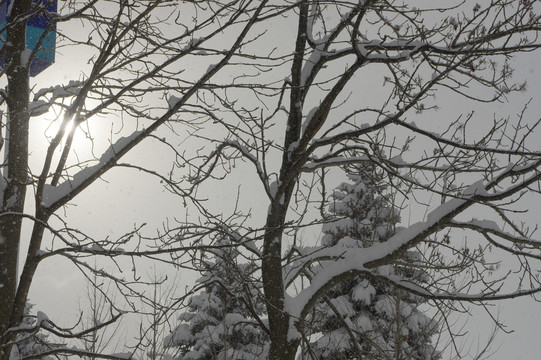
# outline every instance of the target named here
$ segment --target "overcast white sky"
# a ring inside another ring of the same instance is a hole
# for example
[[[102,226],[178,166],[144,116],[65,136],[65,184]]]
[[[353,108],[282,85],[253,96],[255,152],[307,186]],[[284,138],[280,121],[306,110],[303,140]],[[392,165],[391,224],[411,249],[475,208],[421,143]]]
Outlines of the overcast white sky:
[[[134,224],[147,223],[146,230],[152,234],[167,217],[183,217],[185,210],[180,200],[163,190],[155,179],[128,171],[113,170],[110,174],[79,196],[75,202],[76,206],[66,210],[71,227],[78,226],[97,237],[118,236],[133,229]],[[30,294],[30,301],[36,304],[35,310],[42,310],[63,326],[70,326],[77,317],[79,299],[84,297],[84,284],[79,274],[63,262],[56,260],[46,260],[40,267]],[[501,302],[497,306],[501,321],[514,333],[506,334],[500,331],[492,348],[496,353],[489,359],[500,360],[517,359],[534,360],[539,358],[541,351],[538,328],[541,323],[541,304],[529,298]],[[516,75],[518,79],[527,78],[529,86],[526,93],[512,98],[512,104],[483,106],[479,108],[490,118],[498,112],[515,116],[530,97],[534,99],[529,108],[528,114],[534,122],[541,113],[541,71],[538,54],[524,54],[516,63]],[[80,68],[86,60],[78,54],[71,52],[69,48],[62,48],[57,57],[57,63],[33,80],[36,88],[65,83],[72,79],[79,78]],[[478,311],[473,311],[473,316],[468,320],[466,328],[471,331],[465,342],[471,345],[472,352],[484,343],[493,326],[489,318]],[[165,168],[170,158],[157,152],[154,144],[146,143],[127,157],[138,161],[155,164],[161,162]],[[229,207],[234,203],[237,187],[233,189],[216,189],[210,196],[217,206]],[[462,103],[458,102],[441,108],[434,116],[454,116],[453,112],[475,110],[462,108]],[[537,219],[541,210],[541,204],[532,203],[528,218]],[[39,145],[41,134],[37,132],[31,143]],[[39,148],[35,148],[35,164],[40,157]],[[241,190],[253,193],[247,184]],[[261,204],[262,208],[255,211],[266,211],[266,204]],[[243,179],[231,179],[232,184]],[[194,277],[188,276],[187,282]],[[254,202],[254,209],[259,205]],[[405,213],[403,219],[409,218]],[[107,136],[110,129],[106,128]],[[282,31],[287,32],[287,26]]]

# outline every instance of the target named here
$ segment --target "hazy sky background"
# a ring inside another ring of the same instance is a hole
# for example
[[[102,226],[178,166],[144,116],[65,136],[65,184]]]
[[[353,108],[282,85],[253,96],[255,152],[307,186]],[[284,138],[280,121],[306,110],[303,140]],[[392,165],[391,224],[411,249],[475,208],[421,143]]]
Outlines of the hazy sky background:
[[[134,229],[134,225],[147,224],[145,228],[148,234],[155,234],[166,218],[184,218],[186,210],[180,198],[171,195],[161,187],[157,180],[130,170],[113,169],[106,176],[77,197],[73,207],[69,207],[66,212],[71,227],[79,227],[97,238],[110,236],[114,238]],[[36,304],[34,309],[43,311],[62,326],[71,326],[78,316],[78,303],[83,302],[85,283],[78,272],[64,261],[56,257],[43,262],[38,269],[30,295],[30,301]],[[500,360],[517,359],[530,360],[539,359],[541,348],[538,327],[541,322],[541,305],[530,298],[524,298],[495,303],[503,323],[514,333],[506,334],[500,331],[491,349],[497,352],[489,359]],[[516,116],[529,98],[533,98],[526,115],[534,122],[541,115],[541,71],[538,53],[522,54],[515,63],[516,79],[528,79],[527,93],[511,96],[511,104],[494,104],[479,106],[478,111],[489,118],[509,115]],[[87,59],[68,48],[60,48],[56,63],[32,81],[36,89],[55,84],[65,84],[71,79],[78,79]],[[154,142],[146,141],[121,161],[129,163],[131,158],[138,163],[167,168],[171,157]],[[477,345],[482,346],[493,327],[491,320],[479,310],[474,310],[466,325],[470,332],[462,341],[475,352]],[[214,206],[228,208],[233,207],[237,190],[236,183],[240,184],[246,178],[237,174],[228,181],[231,187],[216,188],[208,194]],[[455,118],[460,113],[476,109],[466,107],[463,102],[453,100],[427,116],[433,116],[435,122],[441,117]],[[241,200],[252,205],[256,214],[266,211],[266,201],[255,199],[252,194],[258,189],[244,182],[241,189],[244,193]],[[36,131],[32,136],[33,157],[31,166],[38,164],[43,150],[42,133]],[[94,126],[94,136],[99,137],[99,131],[105,131],[105,140],[111,130],[106,120]],[[528,217],[534,220],[539,219],[541,204],[532,202]],[[286,23],[284,27],[271,29],[276,36],[288,40],[287,34],[291,29]],[[180,280],[188,283],[194,278],[193,274],[187,275],[180,273]],[[407,223],[410,214],[402,214],[402,220]],[[151,273],[151,267],[139,271]],[[164,267],[158,266],[159,271],[169,271]],[[61,31],[79,31],[75,28]],[[164,130],[163,135],[172,135]],[[75,145],[77,151],[84,151]]]

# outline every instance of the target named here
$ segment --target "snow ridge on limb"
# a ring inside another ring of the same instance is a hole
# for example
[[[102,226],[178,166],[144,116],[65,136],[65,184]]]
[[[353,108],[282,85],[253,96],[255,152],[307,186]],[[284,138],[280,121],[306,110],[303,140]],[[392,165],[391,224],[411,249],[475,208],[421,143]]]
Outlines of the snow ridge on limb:
[[[389,263],[405,252],[409,248],[443,228],[461,225],[452,219],[471,206],[483,201],[497,200],[511,195],[539,180],[541,176],[535,169],[539,166],[539,162],[535,161],[526,166],[508,166],[505,170],[486,185],[481,180],[474,183],[467,188],[460,197],[453,198],[445,202],[429,213],[425,221],[418,222],[400,231],[383,243],[377,243],[365,248],[359,249],[354,248],[345,250],[343,246],[335,246],[315,251],[302,259],[306,264],[325,261],[325,271],[319,272],[312,278],[310,285],[294,296],[288,296],[285,303],[286,307],[294,319],[304,319],[315,305],[319,297],[333,286],[360,273],[370,277],[378,277],[418,295],[435,299],[443,299],[471,301],[506,299],[540,292],[541,288],[535,288],[515,291],[506,294],[490,293],[469,294],[457,292],[433,293],[418,285],[396,276],[386,276],[374,273],[374,269]],[[517,241],[521,243],[530,242],[529,244],[537,247],[537,242],[502,232],[495,228],[493,223],[474,219],[470,222],[462,224],[467,227],[495,234],[513,242]],[[494,193],[488,193],[488,189],[493,189],[504,180],[519,173],[523,175],[528,170],[532,172],[531,176],[506,188]],[[292,329],[292,337],[296,336],[296,330]]]
[[[445,226],[447,222],[470,206],[474,204],[476,189],[485,189],[480,181],[469,187],[469,194],[462,198],[452,199],[439,206],[430,213],[426,221],[416,223],[398,232],[383,243],[377,243],[365,248],[352,248],[345,252],[343,246],[334,246],[315,253],[313,259],[308,258],[304,260],[314,262],[320,259],[340,259],[340,261],[334,261],[326,262],[324,272],[317,273],[313,278],[309,286],[302,290],[295,296],[287,297],[286,302],[286,307],[293,317],[302,319],[306,317],[315,304],[319,296],[336,284],[359,273],[371,273],[373,268],[386,264],[394,258],[423,239]]]
[[[383,357],[394,358],[425,358],[438,359],[439,355],[432,344],[431,337],[438,331],[437,323],[417,308],[423,302],[422,298],[405,291],[377,277],[379,275],[386,277],[401,278],[412,284],[426,283],[430,277],[423,271],[415,268],[415,264],[422,260],[422,254],[416,250],[405,252],[402,257],[404,262],[411,265],[399,264],[378,267],[374,272],[375,276],[356,276],[333,287],[322,296],[305,322],[303,332],[322,333],[322,337],[310,341],[309,346],[318,359],[354,358],[379,359]],[[386,192],[387,186],[373,165],[357,165],[348,170],[349,181],[341,184],[335,191],[328,210],[330,219],[335,219],[323,225],[322,247],[342,247],[345,254],[351,249],[366,248],[372,244],[385,242],[395,231],[395,226],[399,219],[398,212],[392,202],[392,195]],[[325,270],[326,260],[318,262],[321,266],[312,266],[303,274],[316,274]]]
[[[238,36],[238,39],[224,55],[217,64],[211,68],[185,93],[179,98],[169,104],[169,109],[158,119],[154,123],[144,130],[135,132],[128,137],[120,139],[106,151],[100,159],[100,163],[96,165],[93,171],[89,168],[80,171],[75,186],[67,185],[63,186],[59,191],[53,191],[51,198],[53,201],[42,199],[45,208],[53,211],[67,202],[113,166],[115,161],[126,153],[152,132],[162,125],[168,120],[210,79],[221,69],[226,65],[234,54],[242,44],[249,31],[256,21],[258,16],[264,8],[267,1],[262,1],[260,5],[255,9],[254,13],[246,23]],[[43,178],[38,187],[56,188],[43,183]],[[170,63],[166,61],[166,64],[155,68],[153,71],[158,71]],[[94,110],[95,113],[96,111],[110,102],[106,102],[101,106]],[[134,82],[136,84],[150,75],[148,75]],[[198,46],[202,41],[197,41]],[[71,191],[66,190],[71,186]],[[110,155],[112,151],[114,156]],[[169,61],[173,62],[174,58]]]
[[[135,131],[129,136],[120,138],[103,153],[96,165],[87,167],[75,174],[71,180],[67,180],[57,186],[45,185],[42,200],[42,206],[46,208],[57,208],[59,204],[64,204],[66,200],[71,198],[89,184],[111,167],[111,164],[115,162],[124,154],[135,145],[136,140],[141,137],[144,131]]]
[[[38,116],[46,113],[55,102],[55,100],[67,98],[72,97],[77,95],[81,89],[84,83],[83,81],[78,81],[72,80],[66,85],[60,85],[54,86],[47,88],[41,89],[35,93],[33,101],[29,103],[29,109],[31,113],[31,116]],[[47,100],[40,99],[45,96],[47,96],[50,98]]]

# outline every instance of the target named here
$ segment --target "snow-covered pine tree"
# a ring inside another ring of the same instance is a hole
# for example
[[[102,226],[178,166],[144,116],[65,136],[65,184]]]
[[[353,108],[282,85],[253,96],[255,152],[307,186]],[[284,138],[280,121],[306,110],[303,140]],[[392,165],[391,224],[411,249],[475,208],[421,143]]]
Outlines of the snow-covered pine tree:
[[[176,328],[165,340],[165,347],[179,347],[179,355],[173,359],[177,360],[224,360],[228,359],[243,360],[254,360],[264,358],[268,338],[265,331],[255,318],[265,313],[264,304],[261,298],[261,281],[255,281],[252,277],[256,267],[252,262],[239,262],[240,253],[227,238],[221,238],[219,245],[224,246],[213,252],[212,258],[201,261],[201,276],[198,280],[202,287],[201,291],[190,298],[187,312],[182,313],[179,318],[180,323]]]
[[[431,339],[437,329],[437,325],[418,308],[423,299],[395,288],[386,283],[365,277],[359,276],[350,281],[339,284],[330,290],[316,308],[312,320],[312,335],[320,332],[321,336],[310,344],[311,355],[320,360],[335,359],[392,360],[428,360],[439,359],[439,355],[432,344]],[[364,166],[348,172],[349,181],[338,186],[334,194],[334,200],[329,207],[329,215],[336,219],[323,225],[322,246],[366,247],[376,242],[384,242],[394,233],[399,217],[389,196],[385,194],[385,185],[381,176],[371,167]],[[424,279],[422,272],[394,265],[377,268],[380,273],[396,274],[421,283]],[[410,251],[404,257],[411,264],[419,260],[421,253]]]

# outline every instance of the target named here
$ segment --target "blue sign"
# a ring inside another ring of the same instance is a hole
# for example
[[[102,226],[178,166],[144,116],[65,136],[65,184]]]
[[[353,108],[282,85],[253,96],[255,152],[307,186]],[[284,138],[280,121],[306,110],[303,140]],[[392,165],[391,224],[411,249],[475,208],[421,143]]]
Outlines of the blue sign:
[[[55,60],[56,25],[46,13],[56,13],[57,9],[57,0],[33,0],[33,13],[27,24],[26,31],[26,47],[28,51],[32,52],[39,46],[30,64],[29,71],[31,76],[35,76],[52,64]],[[10,4],[12,0],[8,0],[4,5],[0,6],[0,48],[5,44],[7,37],[6,24],[7,26],[7,15]],[[0,63],[3,67],[5,63],[5,58],[1,58]]]

